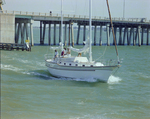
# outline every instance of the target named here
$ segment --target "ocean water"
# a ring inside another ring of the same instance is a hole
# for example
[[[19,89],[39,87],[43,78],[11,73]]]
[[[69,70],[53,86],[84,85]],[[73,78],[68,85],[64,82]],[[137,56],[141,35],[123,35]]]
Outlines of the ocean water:
[[[44,54],[49,53],[49,46],[33,46],[31,52],[21,51],[7,51],[1,50],[1,119],[124,119],[128,118],[135,119],[146,119],[150,118],[150,46],[118,46],[119,56],[122,63],[120,68],[111,75],[107,83],[100,82],[96,79],[81,79],[59,78],[54,77],[50,75],[45,65],[44,58]],[[93,59],[95,60],[100,57],[104,59],[116,59],[115,46],[93,46]],[[74,46],[80,48],[84,46]],[[72,54],[77,55],[73,51]]]

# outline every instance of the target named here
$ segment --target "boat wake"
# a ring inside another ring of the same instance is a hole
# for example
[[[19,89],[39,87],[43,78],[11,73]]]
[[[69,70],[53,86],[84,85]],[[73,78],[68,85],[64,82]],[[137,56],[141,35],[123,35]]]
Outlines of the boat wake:
[[[70,78],[58,77],[54,77],[47,72],[46,70],[41,70],[43,71],[39,70],[41,71],[37,71],[25,72],[25,73],[29,75],[33,75],[42,78],[40,79],[53,80],[62,80],[71,81],[86,82],[92,83],[97,82],[104,82],[99,79],[93,78]],[[122,79],[118,77],[116,77],[112,75],[111,75],[108,80],[109,81],[105,83],[112,84],[114,84],[119,83]]]
[[[71,80],[77,81],[90,82],[105,82],[101,80],[100,79],[92,78],[85,78],[87,79],[81,78],[75,78],[77,79],[73,79]],[[106,83],[110,84],[114,84],[119,83],[122,79],[118,77],[116,77],[112,75],[111,75]]]
[[[98,79],[92,78],[75,78],[71,80],[77,81],[90,82],[98,82]]]

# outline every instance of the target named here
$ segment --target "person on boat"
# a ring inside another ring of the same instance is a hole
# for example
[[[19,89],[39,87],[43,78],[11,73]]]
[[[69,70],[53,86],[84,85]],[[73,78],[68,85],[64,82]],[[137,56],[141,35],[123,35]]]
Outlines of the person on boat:
[[[71,52],[69,48],[67,48],[67,53],[65,54],[69,57],[71,57]]]
[[[58,57],[58,53],[57,50],[55,50],[55,54],[54,59],[55,61],[55,57],[56,59]]]
[[[81,57],[81,53],[78,53],[78,57]]]
[[[67,51],[66,53],[66,48],[64,48],[64,55],[66,55]]]
[[[61,56],[64,57],[65,54],[66,56],[66,48],[63,48],[65,49],[61,52]]]

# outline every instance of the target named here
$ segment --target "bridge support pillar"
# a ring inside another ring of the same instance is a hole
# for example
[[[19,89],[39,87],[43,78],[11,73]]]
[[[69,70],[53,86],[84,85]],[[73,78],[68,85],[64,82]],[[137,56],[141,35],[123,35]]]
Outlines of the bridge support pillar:
[[[44,23],[43,32],[43,39],[42,44],[44,44],[45,36],[46,27],[46,23]]]
[[[106,31],[107,39],[107,45],[110,46],[109,33],[109,24],[107,24],[106,27],[107,33]]]
[[[117,44],[117,36],[116,38],[117,27],[114,27],[114,32],[116,40],[116,46]],[[113,39],[113,45],[115,45],[115,41]]]
[[[122,27],[119,27],[119,45],[122,45]]]
[[[83,36],[83,41],[86,41],[86,25],[84,23],[84,27]],[[83,44],[84,46],[84,43]]]
[[[64,39],[64,43],[66,47],[67,44],[67,24],[65,22],[65,30]]]
[[[28,22],[26,25],[26,39],[28,39],[29,35],[28,26]]]
[[[43,40],[42,37],[43,39],[42,32],[42,23],[44,22],[40,21],[40,44],[43,44]]]
[[[26,35],[25,32],[27,28],[26,25],[28,23],[24,23],[20,26],[22,27],[21,30],[21,44],[24,44],[25,36]]]
[[[144,32],[144,28],[142,28],[141,41],[141,45],[143,45]]]
[[[129,28],[127,26],[127,45],[131,45],[129,43]]]
[[[134,46],[135,38],[135,28],[133,28],[133,44]]]
[[[33,25],[33,20],[23,19],[15,19],[15,43],[19,43],[24,44],[26,39],[30,40],[31,44],[33,46],[34,45],[33,34],[33,28],[32,23]],[[29,38],[28,24],[30,24],[30,39]]]
[[[19,39],[19,35],[21,31],[21,23],[18,23],[18,27],[17,34],[17,39],[15,43],[18,43]]]
[[[51,22],[49,22],[49,26],[48,35],[48,45],[51,45]]]
[[[140,37],[141,33],[140,35],[141,27],[142,26],[138,26],[138,45],[141,46],[141,35]]]
[[[94,35],[94,45],[96,45],[96,38],[97,26],[95,24]]]
[[[100,40],[99,43],[101,47],[102,45],[102,25],[100,25]]]
[[[70,22],[69,24],[69,32],[68,36],[69,34],[69,39],[68,44],[70,47]]]
[[[16,34],[15,38],[16,36],[15,43],[17,43],[18,42],[19,36],[18,37],[19,32],[18,34],[19,30],[18,31],[19,27],[19,23],[16,23],[16,29],[15,27],[16,31],[15,36]]]
[[[146,45],[149,45],[149,30],[150,28],[147,28],[147,40]]]
[[[21,34],[21,44],[24,44],[24,31],[23,33],[24,29],[24,23],[21,23],[21,30],[20,28],[21,32],[20,30]]]
[[[109,27],[109,37],[110,39],[112,29],[113,28]]]
[[[56,45],[56,23],[54,23],[54,45]]]
[[[33,20],[31,20],[30,25],[30,36],[31,42],[31,46],[35,46],[34,45],[33,32]],[[26,28],[27,30],[27,27]]]
[[[74,32],[73,27],[73,23],[71,23],[71,30],[72,42],[72,46],[74,46]]]
[[[134,28],[132,26],[130,30],[130,35],[127,43],[129,44],[127,45],[131,45],[131,42],[132,34],[134,38],[133,31],[134,33]],[[134,40],[133,41],[134,43]]]
[[[79,42],[80,30],[80,25],[79,23],[78,28],[77,39],[76,43],[78,46]]]
[[[136,32],[135,37],[133,44],[135,47],[136,43],[138,34],[138,28],[136,28]]]
[[[127,33],[127,27],[125,27],[124,30],[123,41],[123,45],[125,45],[125,41]]]
[[[60,43],[62,39],[61,38],[61,31],[62,33],[61,28],[61,22],[59,25],[59,43]]]
[[[17,23],[15,23],[15,44],[17,41]]]

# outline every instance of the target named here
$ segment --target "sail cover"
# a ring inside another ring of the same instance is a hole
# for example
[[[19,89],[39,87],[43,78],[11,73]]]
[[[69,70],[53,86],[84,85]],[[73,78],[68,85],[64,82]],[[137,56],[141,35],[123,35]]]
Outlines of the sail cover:
[[[54,50],[58,49],[56,50],[61,49],[62,49],[62,45],[65,45],[60,42],[58,47],[50,47],[50,49]]]
[[[84,43],[85,43],[85,46],[84,47],[80,49],[74,48],[72,46],[68,47],[71,48],[69,49],[75,52],[82,53],[87,53],[89,51],[90,43],[89,37]]]
[[[72,46],[68,47],[69,49],[75,52],[80,53],[85,53],[89,52],[90,42],[89,38],[84,42],[85,46],[84,47],[80,49],[74,48]],[[57,50],[62,48],[62,45],[64,45],[60,42],[58,47],[50,47],[50,49],[54,50],[58,49]]]

